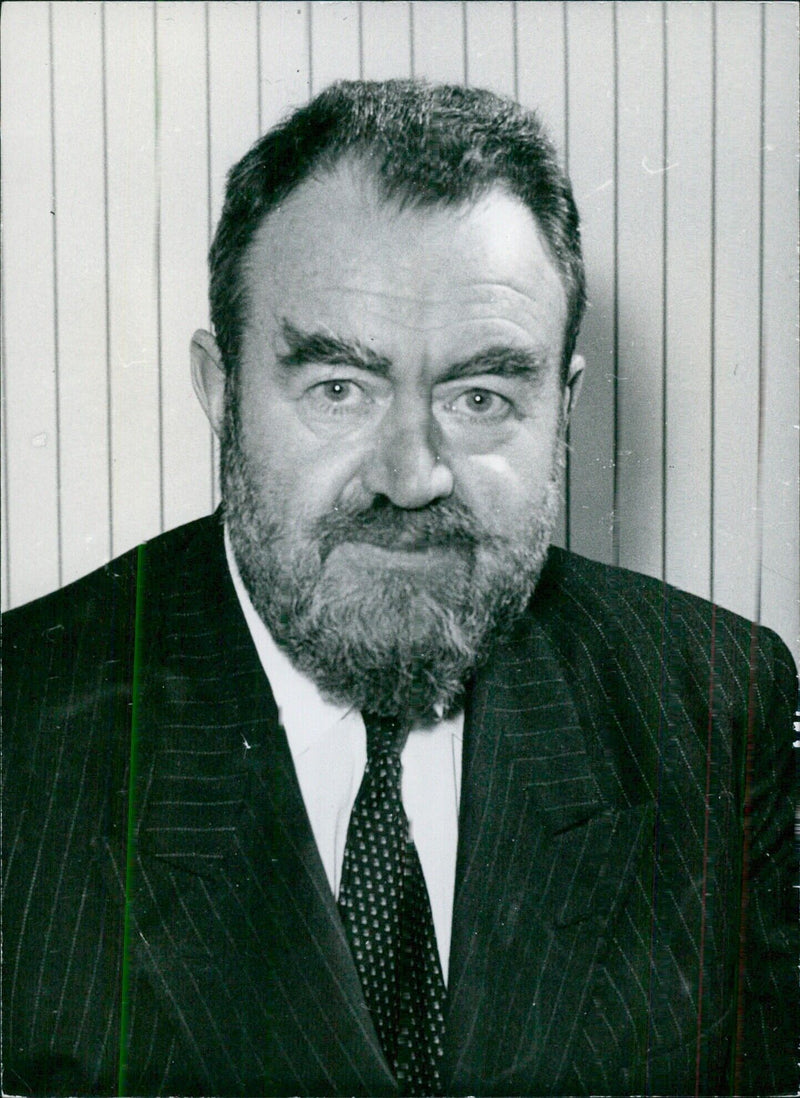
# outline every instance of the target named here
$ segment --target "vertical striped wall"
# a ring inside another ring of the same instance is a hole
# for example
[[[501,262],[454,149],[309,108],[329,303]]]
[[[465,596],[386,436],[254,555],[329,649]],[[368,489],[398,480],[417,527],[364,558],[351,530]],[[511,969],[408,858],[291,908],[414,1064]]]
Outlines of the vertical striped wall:
[[[15,605],[79,576],[149,535],[209,511],[216,503],[213,438],[190,390],[187,347],[193,329],[207,324],[205,253],[221,204],[226,169],[287,109],[337,77],[412,75],[489,86],[541,109],[563,153],[582,213],[591,298],[581,343],[590,367],[572,427],[567,502],[559,538],[581,553],[659,576],[775,627],[798,652],[797,87],[797,9],[793,3],[571,2],[298,2],[20,3],[4,5],[2,38],[3,146],[3,606]]]

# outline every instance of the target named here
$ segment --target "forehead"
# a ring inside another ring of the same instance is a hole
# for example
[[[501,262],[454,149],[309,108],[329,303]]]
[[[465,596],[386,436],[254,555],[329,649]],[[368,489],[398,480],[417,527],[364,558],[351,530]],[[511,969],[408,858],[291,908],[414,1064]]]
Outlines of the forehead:
[[[473,203],[454,206],[405,207],[383,200],[365,167],[347,162],[319,178],[306,181],[262,223],[248,252],[243,272],[250,308],[249,325],[269,335],[285,317],[302,327],[358,328],[361,338],[380,340],[424,338],[471,341],[482,333],[514,342],[561,345],[566,313],[566,292],[534,217],[519,199],[497,186]]]

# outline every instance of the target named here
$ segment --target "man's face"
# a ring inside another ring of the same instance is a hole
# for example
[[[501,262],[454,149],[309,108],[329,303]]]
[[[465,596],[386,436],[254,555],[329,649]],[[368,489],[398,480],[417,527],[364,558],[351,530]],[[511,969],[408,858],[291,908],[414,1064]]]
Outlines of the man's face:
[[[222,437],[223,496],[234,553],[251,598],[276,640],[330,697],[359,707],[423,719],[458,704],[459,691],[492,640],[525,607],[543,562],[557,510],[567,393],[559,378],[567,299],[559,276],[527,208],[499,188],[469,207],[406,209],[382,202],[364,168],[342,164],[335,172],[303,184],[259,229],[242,272],[249,297],[238,372],[225,393],[211,337],[195,338],[195,375],[212,422]]]

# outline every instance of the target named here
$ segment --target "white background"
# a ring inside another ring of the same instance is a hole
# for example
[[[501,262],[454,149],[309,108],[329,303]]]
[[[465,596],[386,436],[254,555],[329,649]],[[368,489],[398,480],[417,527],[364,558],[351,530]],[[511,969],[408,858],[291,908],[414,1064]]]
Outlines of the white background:
[[[3,180],[3,606],[14,606],[80,576],[146,537],[209,511],[216,504],[213,439],[189,388],[188,337],[207,321],[205,257],[229,166],[287,109],[337,77],[419,76],[490,86],[540,108],[564,154],[583,219],[591,301],[580,344],[590,366],[573,426],[566,513],[558,539],[581,553],[658,576],[772,626],[798,651],[797,121],[797,6],[792,3],[416,2],[412,3],[8,3],[2,12]]]

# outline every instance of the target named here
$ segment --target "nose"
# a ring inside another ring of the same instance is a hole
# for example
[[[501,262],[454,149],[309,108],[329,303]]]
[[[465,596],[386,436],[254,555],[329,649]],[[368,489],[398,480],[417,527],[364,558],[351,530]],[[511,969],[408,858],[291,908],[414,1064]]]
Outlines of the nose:
[[[454,484],[452,470],[443,458],[441,432],[429,409],[409,409],[395,406],[389,409],[379,427],[375,446],[368,459],[363,475],[365,486],[372,494],[386,496],[397,506],[408,510],[421,508],[452,493]]]

